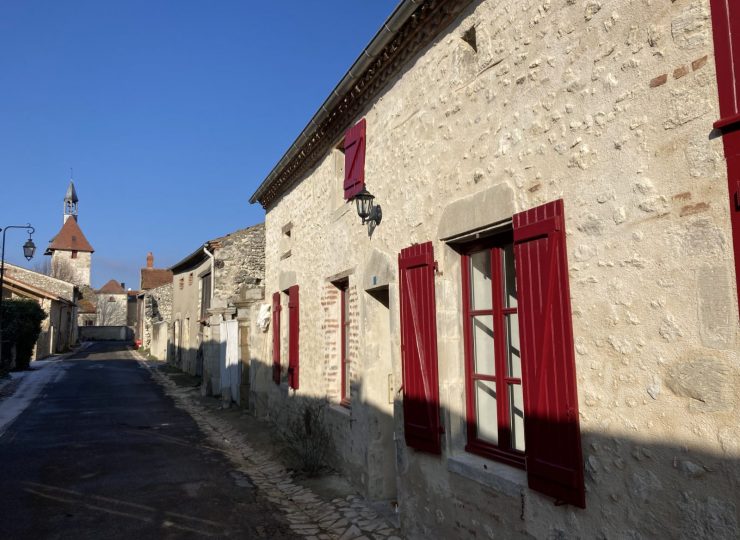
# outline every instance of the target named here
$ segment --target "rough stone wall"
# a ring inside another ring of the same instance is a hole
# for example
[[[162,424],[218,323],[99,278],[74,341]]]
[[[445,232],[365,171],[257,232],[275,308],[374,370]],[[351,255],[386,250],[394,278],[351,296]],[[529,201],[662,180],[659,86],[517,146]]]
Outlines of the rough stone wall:
[[[397,324],[391,327],[399,499],[402,523],[409,538],[545,537],[737,537],[740,476],[738,317],[722,141],[709,136],[718,113],[708,0],[647,1],[489,0],[476,3],[397,77],[364,116],[367,121],[366,185],[383,209],[383,220],[370,239],[351,205],[342,203],[338,151],[326,156],[300,184],[269,208],[266,219],[266,292],[281,290],[281,276],[294,275],[301,289],[301,387],[298,396],[321,398],[327,386],[327,319],[316,316],[325,309],[327,278],[351,270],[360,278],[366,275],[372,253],[379,252],[394,264],[399,250],[415,242],[432,241],[441,272],[436,278],[440,394],[445,430],[442,458],[406,449],[398,390],[402,378]],[[558,505],[528,488],[524,472],[465,453],[465,397],[459,256],[439,239],[484,215],[493,222],[557,198],[564,198],[583,453],[586,466],[587,510]],[[367,389],[363,409],[385,417],[380,404],[388,389],[368,376],[371,359],[363,351],[358,376]],[[369,351],[372,341],[364,336],[379,323],[368,307],[372,299],[360,288],[357,308],[363,324],[358,350]],[[278,409],[293,396],[269,381],[260,388],[267,408]],[[362,433],[347,427],[342,453],[368,447],[374,426]],[[391,282],[391,321],[398,321],[397,288]],[[290,223],[290,256],[286,257],[284,229]],[[475,28],[475,49],[464,38]]]
[[[44,274],[23,268],[6,262],[5,267],[6,275],[13,277],[28,284],[59,296],[64,299],[73,302],[75,301],[74,292],[75,288],[74,284],[51,277]]]
[[[153,337],[153,325],[161,322],[170,323],[172,315],[172,303],[173,285],[169,283],[164,285],[145,291],[144,296],[143,322],[142,326],[143,330],[142,343],[143,347],[152,350],[151,342]]]
[[[246,291],[262,287],[265,271],[264,267],[265,249],[264,222],[250,227],[233,232],[221,240],[221,246],[216,250],[215,255],[216,274],[214,292],[214,306],[224,307],[230,303],[238,300]]]
[[[60,264],[67,265],[76,274],[72,281],[78,285],[85,285],[90,286],[91,282],[91,265],[92,253],[86,252],[77,252],[77,257],[73,259],[71,251],[59,250],[55,250],[52,254],[51,262],[52,267],[56,264]]]

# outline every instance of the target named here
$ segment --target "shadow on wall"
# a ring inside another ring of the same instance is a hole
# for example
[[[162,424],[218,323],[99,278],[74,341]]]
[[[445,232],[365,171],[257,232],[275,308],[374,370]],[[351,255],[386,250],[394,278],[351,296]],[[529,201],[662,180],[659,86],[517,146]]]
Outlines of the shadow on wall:
[[[734,539],[740,537],[740,440],[726,440],[727,456],[700,449],[700,438],[694,448],[675,440],[651,441],[649,434],[630,436],[581,430],[586,509],[557,504],[555,499],[541,494],[528,486],[526,471],[465,452],[465,419],[458,413],[442,408],[440,413],[445,422],[441,455],[419,452],[406,445],[403,430],[403,406],[399,394],[395,404],[395,453],[381,457],[395,462],[400,516],[405,534],[410,538],[486,538],[487,532],[506,530],[509,537],[570,537],[691,538]],[[272,365],[251,357],[248,380],[250,412],[273,423],[278,434],[315,458],[318,445],[328,446],[325,453],[318,452],[325,463],[337,465],[348,460],[336,448],[352,448],[348,443],[325,438],[334,431],[323,422],[336,424],[338,405],[288,389],[284,366],[281,385],[272,382]],[[344,416],[349,438],[368,436],[353,431],[352,410],[362,408],[392,421],[391,417],[370,404],[356,400]],[[544,433],[562,432],[563,427],[546,420],[533,420],[544,427]],[[560,441],[552,439],[549,443],[556,446]],[[282,406],[270,408],[271,402]],[[374,456],[363,456],[366,461]]]

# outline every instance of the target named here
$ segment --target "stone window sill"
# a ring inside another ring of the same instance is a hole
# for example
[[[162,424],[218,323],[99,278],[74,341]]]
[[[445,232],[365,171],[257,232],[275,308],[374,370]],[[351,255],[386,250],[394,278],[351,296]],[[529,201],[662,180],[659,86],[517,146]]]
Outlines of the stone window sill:
[[[520,469],[467,453],[451,456],[447,461],[447,469],[451,472],[512,497],[519,497],[527,485],[526,472]]]
[[[332,404],[330,405],[329,406],[329,410],[333,411],[345,417],[350,418],[351,416],[351,409],[348,408],[344,406],[337,404]]]

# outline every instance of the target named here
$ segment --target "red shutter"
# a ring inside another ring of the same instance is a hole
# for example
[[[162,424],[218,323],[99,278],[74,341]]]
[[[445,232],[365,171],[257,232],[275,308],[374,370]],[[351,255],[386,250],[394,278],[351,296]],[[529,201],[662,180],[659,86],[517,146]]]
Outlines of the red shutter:
[[[281,338],[280,335],[280,313],[281,309],[280,300],[280,292],[273,293],[272,320],[273,350],[273,380],[276,384],[280,384],[281,370],[280,345]]]
[[[289,307],[289,356],[288,379],[290,388],[297,390],[299,387],[299,287],[296,285],[289,288],[288,292],[289,296],[288,309]]]
[[[414,245],[401,251],[399,258],[401,337],[403,377],[403,402],[405,437],[407,445],[416,449],[433,453],[441,454],[441,431],[438,380],[433,248],[431,242],[419,245]]]
[[[723,127],[740,122],[740,38],[740,6],[736,0],[711,0],[712,25],[714,38],[715,58],[721,119],[716,122],[715,127]]]
[[[711,0],[712,21],[720,112],[720,119],[713,125],[724,130],[723,136],[724,152],[727,163],[730,216],[733,238],[738,298],[740,303],[740,4],[735,0]]]
[[[344,144],[345,162],[344,197],[346,201],[351,199],[364,188],[365,180],[365,156],[366,122],[364,118],[346,132]]]
[[[563,201],[557,200],[513,216],[516,272],[519,301],[519,315],[525,412],[526,466],[530,488],[554,497],[560,501],[585,508],[585,499],[573,338],[564,222]]]

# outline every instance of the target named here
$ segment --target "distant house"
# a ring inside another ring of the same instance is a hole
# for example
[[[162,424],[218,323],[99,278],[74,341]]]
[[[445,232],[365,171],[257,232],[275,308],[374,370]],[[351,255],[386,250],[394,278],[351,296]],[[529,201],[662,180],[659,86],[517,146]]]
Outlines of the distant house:
[[[96,326],[127,326],[128,304],[128,295],[122,284],[115,280],[111,279],[102,287],[96,291],[97,302],[96,305]]]
[[[258,224],[206,242],[185,258],[170,268],[173,273],[172,300],[172,348],[167,360],[189,373],[203,377],[203,393],[221,395],[225,400],[241,402],[240,395],[249,395],[241,387],[248,384],[249,356],[242,347],[250,325],[254,323],[251,308],[263,299],[262,283],[264,278],[264,224]]]
[[[140,291],[137,296],[137,321],[135,334],[142,347],[148,350],[151,355],[161,360],[166,360],[169,340],[169,325],[171,318],[172,292],[172,285],[173,275],[171,270],[154,268],[154,255],[149,251],[146,261],[146,267],[141,269]]]
[[[41,273],[6,263],[4,282],[2,294],[3,299],[25,298],[37,301],[47,314],[47,318],[42,323],[42,328],[32,357],[35,361],[51,354],[67,351],[77,340],[78,331],[77,324],[77,306],[76,301],[79,297],[79,290],[74,285]]]

